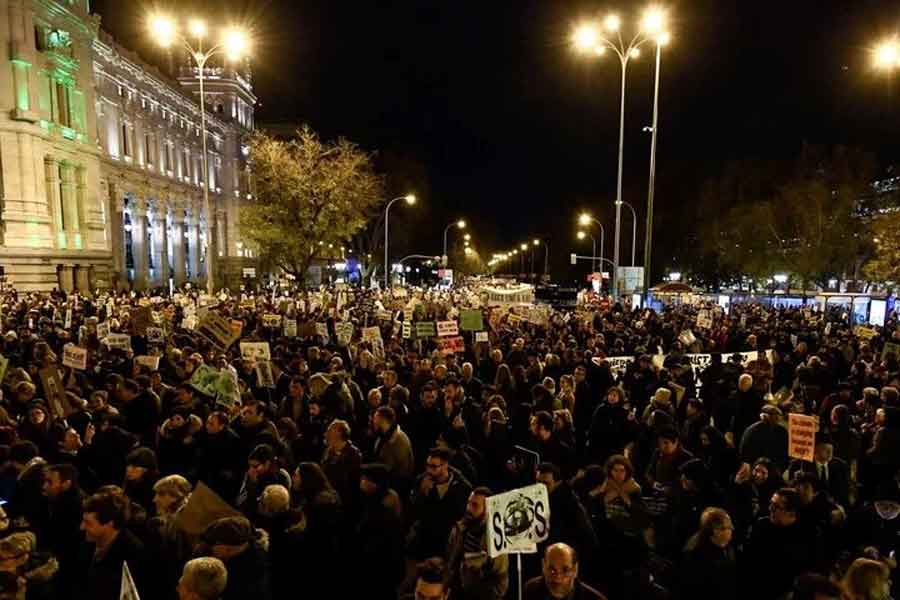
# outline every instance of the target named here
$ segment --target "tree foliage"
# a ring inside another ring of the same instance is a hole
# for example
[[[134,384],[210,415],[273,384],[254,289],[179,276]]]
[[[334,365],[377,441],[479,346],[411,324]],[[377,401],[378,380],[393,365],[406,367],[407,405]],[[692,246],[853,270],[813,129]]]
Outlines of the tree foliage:
[[[250,139],[250,153],[256,190],[256,200],[243,205],[241,211],[241,230],[246,242],[258,252],[261,262],[275,265],[302,281],[313,262],[330,243],[337,247],[360,231],[374,215],[383,197],[383,180],[375,171],[371,156],[346,139],[329,142],[322,141],[309,127],[305,126],[297,131],[295,138],[289,141],[278,140],[258,132]]]
[[[864,274],[868,279],[881,282],[900,282],[900,212],[893,212],[875,220],[872,225],[873,240],[877,240],[872,258],[864,267]]]

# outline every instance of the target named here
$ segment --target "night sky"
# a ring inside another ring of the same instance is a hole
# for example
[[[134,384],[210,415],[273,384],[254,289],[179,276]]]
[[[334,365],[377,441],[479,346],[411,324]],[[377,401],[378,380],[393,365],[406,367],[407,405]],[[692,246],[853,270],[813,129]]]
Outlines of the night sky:
[[[325,137],[344,136],[375,152],[395,194],[413,189],[422,201],[414,208],[392,209],[392,251],[439,255],[443,226],[459,217],[467,217],[476,247],[488,256],[534,237],[550,239],[553,276],[562,279],[580,277],[587,265],[569,269],[568,252],[590,253],[588,246],[575,241],[575,216],[586,207],[607,224],[606,256],[611,256],[618,138],[619,64],[609,57],[588,60],[571,51],[570,33],[580,19],[618,9],[627,29],[637,20],[642,4],[548,0],[378,0],[223,0],[214,2],[156,3],[185,17],[196,14],[253,24],[254,32],[254,83],[260,100],[256,121],[306,122]],[[662,60],[654,273],[669,265],[682,267],[693,215],[690,209],[704,180],[717,174],[726,160],[753,157],[793,158],[803,142],[854,145],[876,152],[883,168],[895,162],[900,139],[900,99],[894,82],[869,67],[869,50],[877,38],[900,30],[900,2],[865,0],[684,0],[668,3],[673,39]],[[640,59],[628,67],[624,198],[638,209],[638,264],[642,255],[650,138],[641,128],[650,124],[652,105],[652,47],[648,45]],[[160,55],[147,41],[142,18],[150,3],[94,0],[105,30],[152,62]],[[622,221],[622,265],[631,258],[631,216]]]

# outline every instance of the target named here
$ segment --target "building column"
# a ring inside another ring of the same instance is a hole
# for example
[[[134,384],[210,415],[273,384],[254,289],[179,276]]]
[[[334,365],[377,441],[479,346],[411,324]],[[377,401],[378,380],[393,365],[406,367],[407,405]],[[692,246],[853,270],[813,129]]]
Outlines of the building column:
[[[91,297],[93,296],[91,288],[91,269],[94,268],[90,265],[78,265],[75,270],[75,285],[78,292],[83,295]]]
[[[168,287],[169,275],[168,242],[168,204],[163,201],[159,201],[153,215],[154,239],[154,263],[156,267],[155,273],[156,277],[155,282],[158,286]]]
[[[186,246],[188,241],[184,233],[185,216],[183,208],[179,205],[174,205],[171,216],[173,225],[174,283],[176,287],[180,287],[187,280],[186,271]]]
[[[147,289],[149,278],[149,262],[148,233],[146,225],[147,208],[145,197],[135,196],[131,213],[132,217],[132,250],[134,266],[134,277],[133,286],[135,290],[141,291]]]
[[[78,203],[78,191],[76,183],[76,169],[75,165],[64,161],[61,165],[61,178],[62,208],[65,212],[67,243],[68,248],[78,250],[82,249],[82,242],[80,230],[80,213]]]
[[[188,249],[189,253],[190,277],[194,282],[198,282],[201,276],[200,269],[200,240],[199,236],[200,226],[200,216],[199,209],[192,207],[188,219],[188,240],[189,244]]]
[[[45,181],[48,204],[53,221],[54,244],[59,248],[66,248],[65,222],[65,218],[59,196],[60,192],[59,169],[59,163],[54,157],[46,157],[44,161],[45,169]]]
[[[63,264],[65,265],[60,265],[58,273],[59,277],[59,284],[60,290],[67,293],[71,293],[75,289],[74,274],[74,266],[70,264]]]
[[[116,281],[110,282],[115,289],[128,289],[128,277],[126,265],[126,256],[124,222],[124,198],[122,190],[117,183],[110,181],[108,185],[108,199],[109,207],[111,239],[114,272],[113,276]]]

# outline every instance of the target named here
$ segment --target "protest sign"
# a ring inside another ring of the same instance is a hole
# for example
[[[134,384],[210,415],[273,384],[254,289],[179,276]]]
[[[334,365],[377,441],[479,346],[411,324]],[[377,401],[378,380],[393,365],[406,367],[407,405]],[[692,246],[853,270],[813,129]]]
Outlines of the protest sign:
[[[184,329],[193,330],[196,328],[198,319],[195,315],[191,315],[185,317],[182,322],[182,326]]]
[[[788,429],[789,437],[789,456],[792,458],[812,462],[814,458],[815,436],[817,425],[815,417],[811,416],[794,413],[789,413],[789,425]]]
[[[339,346],[348,346],[352,338],[354,329],[352,323],[348,322],[335,323],[335,333]]]
[[[450,336],[456,336],[459,332],[458,325],[456,321],[438,321],[436,324],[437,334],[439,337]]]
[[[298,336],[306,338],[308,337],[312,337],[316,335],[316,323],[312,321],[308,321],[298,325]]]
[[[315,323],[316,331],[316,335],[323,338],[328,339],[329,337],[327,323]]]
[[[239,335],[235,335],[231,328],[231,322],[210,309],[204,316],[197,327],[197,333],[209,341],[213,345],[222,350],[226,350],[238,339]]]
[[[0,356],[0,384],[2,384],[4,380],[9,364],[9,359],[1,355]]]
[[[242,516],[241,514],[226,502],[204,483],[201,481],[196,484],[185,505],[177,514],[175,522],[178,528],[192,538],[199,538],[211,523],[221,518]]]
[[[369,327],[363,328],[362,333],[362,340],[371,342],[375,340],[381,340],[381,333],[380,328],[376,326]]]
[[[878,332],[874,328],[861,326],[856,326],[853,331],[855,335],[861,339],[865,340],[869,340],[877,336]]]
[[[152,309],[148,306],[141,306],[143,307],[133,308],[129,313],[132,326],[133,335],[140,336],[145,336],[147,329],[152,323]]]
[[[378,310],[376,314],[376,319],[380,321],[386,321],[388,322],[393,320],[393,316],[391,311],[387,310]]]
[[[480,310],[462,310],[460,313],[460,329],[463,331],[479,331],[484,329],[483,318],[482,314]]]
[[[146,334],[148,343],[155,344],[165,344],[165,334],[163,329],[158,327],[147,327]]]
[[[230,409],[240,402],[240,390],[238,384],[237,375],[232,369],[226,368],[219,371],[219,376],[215,381],[215,403]]]
[[[110,322],[104,322],[97,325],[97,337],[101,340],[107,337],[110,333]]]
[[[242,358],[246,360],[260,359],[267,360],[271,360],[270,347],[268,342],[241,342],[239,345]]]
[[[239,338],[242,332],[244,323],[240,320],[236,320],[232,319],[230,322],[231,332]]]
[[[677,339],[686,347],[690,346],[697,340],[693,333],[689,329],[684,331],[683,330]]]
[[[286,337],[296,337],[298,332],[297,323],[296,319],[289,319],[285,318],[283,321],[283,335]]]
[[[188,383],[201,393],[207,396],[215,397],[216,393],[216,384],[219,374],[218,370],[206,364],[201,364],[194,372]]]
[[[257,360],[256,367],[257,382],[260,387],[275,388],[274,376],[272,372],[271,363],[267,360]]]
[[[624,357],[607,357],[606,360],[610,367],[611,372],[614,377],[619,377],[624,375],[628,365],[630,363],[634,360],[634,356],[628,356]]]
[[[449,337],[439,338],[437,341],[437,347],[440,353],[443,355],[458,353],[463,353],[465,349],[464,339],[460,336],[456,336],[454,337]]]
[[[120,587],[119,600],[140,600],[139,594],[128,566],[127,561],[123,561]]]
[[[141,355],[135,357],[134,362],[139,365],[145,366],[152,371],[157,371],[159,366],[160,356]]]
[[[264,314],[262,318],[263,326],[271,328],[276,328],[280,326],[282,317],[278,314]]]
[[[416,338],[422,338],[435,337],[436,331],[435,322],[416,322]]]
[[[900,344],[892,342],[886,342],[883,349],[882,354],[882,361],[887,360],[887,357],[892,355],[900,361]]]
[[[708,310],[702,310],[697,313],[696,323],[697,327],[703,329],[712,329],[712,319]]]
[[[384,360],[385,357],[385,353],[383,341],[380,337],[371,341],[372,347],[372,352],[376,359],[380,360]]]
[[[64,329],[70,329],[72,325],[72,315],[73,311],[71,307],[68,307],[66,311],[65,316]]]
[[[546,539],[549,533],[550,508],[547,487],[541,483],[532,485],[486,498],[486,518],[488,526],[488,553],[491,558],[510,553],[536,553],[536,544]]]
[[[515,314],[511,313],[507,315],[507,324],[512,327],[516,327],[519,323],[523,321],[521,317]]]
[[[475,343],[488,343],[489,339],[488,332],[486,331],[479,331],[475,333]]]
[[[412,335],[412,326],[410,322],[404,321],[402,324],[402,339],[411,339]]]
[[[40,370],[39,374],[50,410],[56,418],[63,419],[67,417],[71,412],[68,408],[68,402],[65,395],[65,391],[58,370],[53,366],[49,366]]]
[[[81,370],[86,369],[87,363],[87,357],[88,353],[87,349],[78,347],[73,344],[66,344],[63,348],[63,359],[62,364],[65,366]]]
[[[105,338],[105,342],[110,349],[118,349],[126,351],[132,351],[131,342],[131,337],[126,334],[110,334]]]

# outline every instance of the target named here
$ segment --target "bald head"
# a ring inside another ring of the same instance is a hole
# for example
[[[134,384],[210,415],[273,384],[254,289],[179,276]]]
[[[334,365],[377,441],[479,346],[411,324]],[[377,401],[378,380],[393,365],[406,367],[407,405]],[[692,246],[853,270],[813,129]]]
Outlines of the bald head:
[[[745,392],[749,391],[753,384],[753,378],[750,374],[744,373],[739,378],[738,384],[740,391]]]
[[[570,546],[563,543],[556,543],[551,545],[546,549],[543,564],[543,575],[547,590],[552,598],[562,599],[571,596],[578,574],[578,561],[576,551]]]

